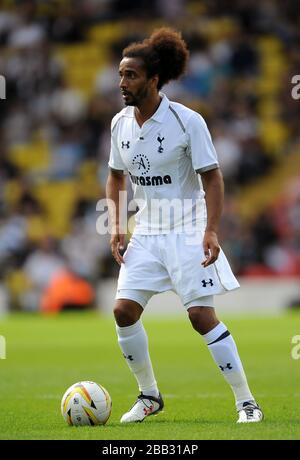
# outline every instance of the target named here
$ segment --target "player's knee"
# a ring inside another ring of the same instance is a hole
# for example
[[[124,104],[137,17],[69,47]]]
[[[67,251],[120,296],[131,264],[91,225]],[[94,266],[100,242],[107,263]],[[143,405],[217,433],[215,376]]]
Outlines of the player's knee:
[[[115,307],[114,310],[114,316],[117,324],[121,327],[125,327],[133,325],[133,324],[139,320],[141,313],[139,309],[135,308],[131,305],[129,303],[123,302],[122,303],[118,302]]]
[[[191,307],[188,311],[190,321],[194,329],[201,334],[205,334],[218,324],[218,320],[213,309],[206,307]]]
[[[116,322],[119,326],[124,327],[134,324],[134,315],[127,309],[122,306],[118,305],[114,308],[114,314]]]
[[[190,308],[188,311],[190,321],[194,329],[198,331],[199,327],[199,326],[201,323],[201,317],[203,316],[202,309],[205,307],[193,307],[195,308]]]

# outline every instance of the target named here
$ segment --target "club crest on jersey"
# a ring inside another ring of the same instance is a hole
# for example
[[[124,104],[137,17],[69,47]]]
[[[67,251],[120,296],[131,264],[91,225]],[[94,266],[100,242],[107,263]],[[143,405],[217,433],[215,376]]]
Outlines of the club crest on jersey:
[[[165,138],[163,137],[161,137],[160,133],[157,138],[158,143],[159,141],[158,153],[163,153],[164,149],[162,146],[162,142],[163,142]]]
[[[125,147],[128,149],[130,148],[130,141],[124,142],[123,140],[121,144],[123,150]]]

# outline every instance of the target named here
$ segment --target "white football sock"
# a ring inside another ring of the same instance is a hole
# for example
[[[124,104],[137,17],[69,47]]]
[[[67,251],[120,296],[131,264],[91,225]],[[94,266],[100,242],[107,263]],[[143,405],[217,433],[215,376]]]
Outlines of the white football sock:
[[[203,336],[213,357],[224,377],[231,387],[235,397],[237,410],[241,409],[244,402],[249,401],[254,401],[254,398],[250,391],[236,345],[226,326],[221,321],[215,328]]]
[[[127,327],[119,327],[116,323],[116,329],[118,337],[118,342],[129,367],[134,375],[139,385],[139,389],[143,394],[158,397],[159,393],[156,380],[155,379],[149,353],[148,348],[148,340],[146,332],[140,319],[139,321],[132,325]]]

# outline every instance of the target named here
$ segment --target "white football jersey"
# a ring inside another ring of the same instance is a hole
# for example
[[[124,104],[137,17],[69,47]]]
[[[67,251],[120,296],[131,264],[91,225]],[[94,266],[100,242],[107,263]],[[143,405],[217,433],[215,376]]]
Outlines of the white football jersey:
[[[192,231],[206,222],[206,209],[203,190],[199,173],[214,169],[219,167],[217,155],[204,119],[197,113],[181,104],[169,101],[165,94],[160,93],[162,100],[156,112],[140,127],[135,118],[133,105],[126,107],[113,118],[111,126],[111,149],[109,163],[110,168],[123,171],[129,175],[133,187],[134,199],[138,207],[135,217],[136,222],[135,233],[140,234],[164,234],[174,230],[179,233],[185,231]]]

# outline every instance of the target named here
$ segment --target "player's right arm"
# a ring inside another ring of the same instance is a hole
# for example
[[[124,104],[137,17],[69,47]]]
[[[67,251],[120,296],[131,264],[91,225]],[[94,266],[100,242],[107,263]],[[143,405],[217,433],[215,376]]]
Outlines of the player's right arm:
[[[122,191],[126,191],[126,177],[122,170],[118,170],[110,168],[106,186],[106,195],[110,220],[111,236],[110,244],[113,256],[119,264],[124,263],[124,260],[120,252],[124,247],[125,239],[125,231],[120,220],[123,213],[121,207],[125,205],[121,201]]]

